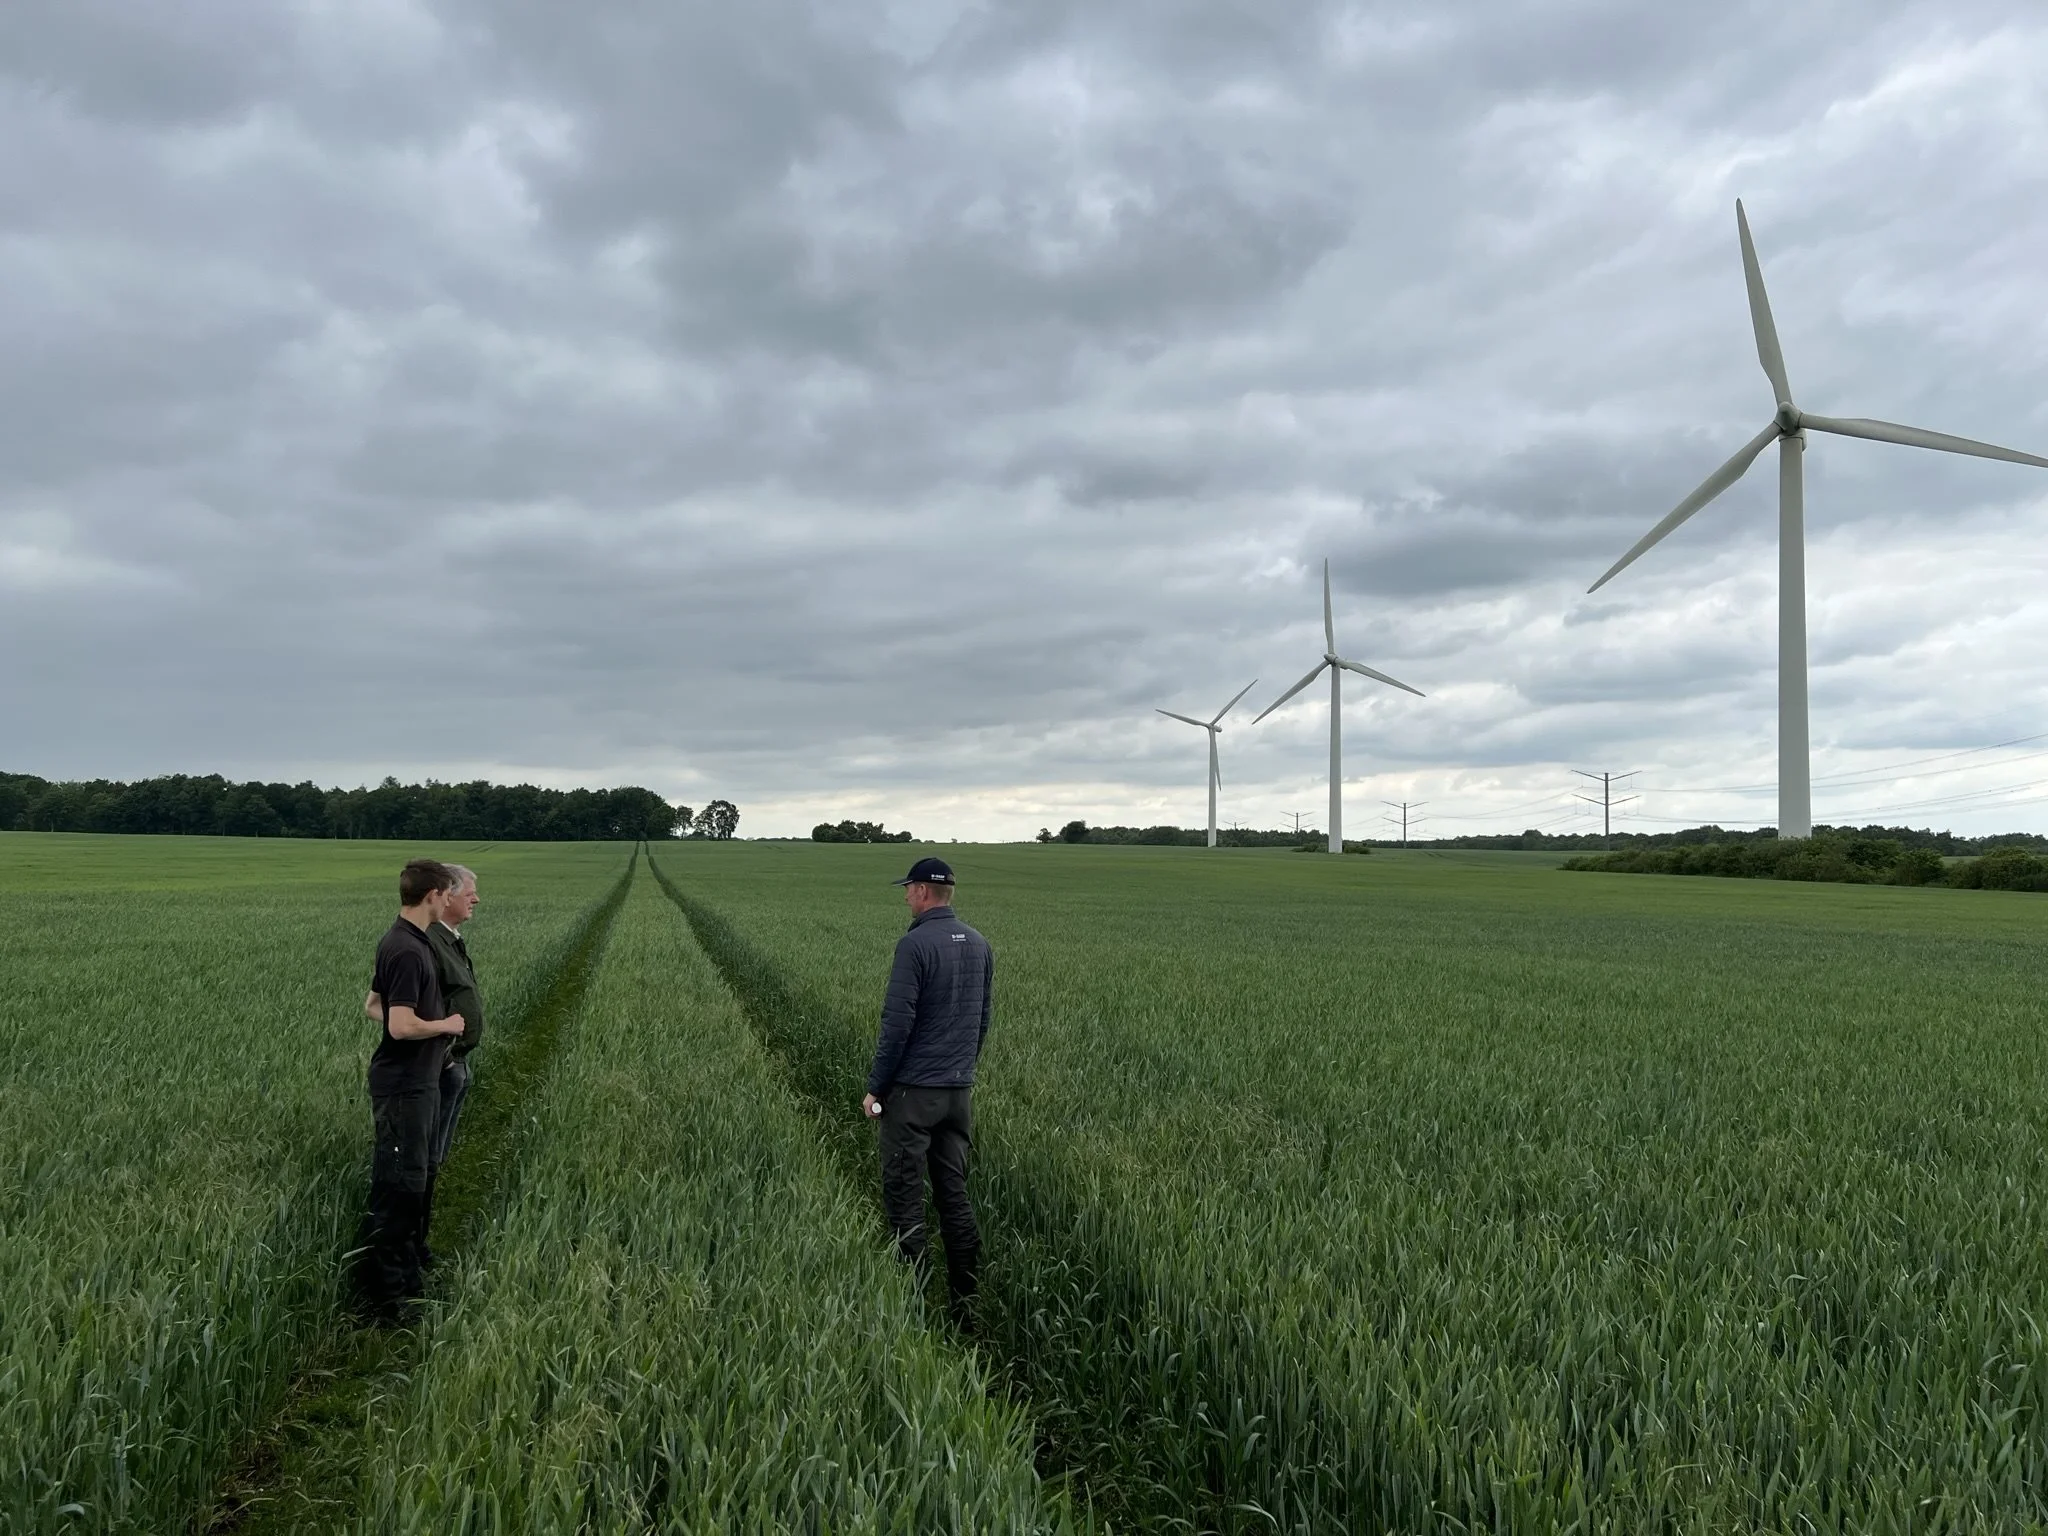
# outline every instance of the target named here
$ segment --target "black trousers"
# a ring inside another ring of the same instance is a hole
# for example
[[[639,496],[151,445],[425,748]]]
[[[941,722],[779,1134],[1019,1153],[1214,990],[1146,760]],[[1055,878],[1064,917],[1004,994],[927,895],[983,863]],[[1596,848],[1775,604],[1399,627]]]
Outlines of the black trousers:
[[[428,1163],[430,1171],[437,1171],[448,1159],[464,1101],[471,1085],[471,1070],[467,1058],[450,1054],[444,1066],[439,1079],[437,1112],[428,1148]]]
[[[884,1097],[879,1139],[884,1203],[901,1259],[922,1269],[926,1263],[925,1181],[928,1174],[944,1244],[949,1290],[957,1303],[976,1293],[981,1239],[967,1190],[968,1155],[971,1148],[972,1122],[969,1088],[927,1087],[898,1084]]]
[[[375,1142],[369,1200],[359,1236],[358,1286],[363,1302],[374,1312],[385,1312],[423,1294],[422,1252],[430,1169],[429,1152],[439,1111],[439,1092],[429,1089],[372,1096]]]

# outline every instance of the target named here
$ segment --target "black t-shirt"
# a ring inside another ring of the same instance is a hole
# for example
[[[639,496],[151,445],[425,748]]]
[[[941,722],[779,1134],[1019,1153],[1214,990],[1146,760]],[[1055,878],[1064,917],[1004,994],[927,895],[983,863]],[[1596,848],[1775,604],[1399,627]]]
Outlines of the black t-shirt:
[[[379,943],[371,988],[383,999],[387,1020],[392,1006],[409,1007],[421,1020],[435,1020],[448,1016],[433,952],[425,933],[401,916]],[[387,1024],[369,1066],[369,1090],[374,1096],[420,1091],[437,1084],[453,1036],[433,1036],[412,1041],[392,1037]]]

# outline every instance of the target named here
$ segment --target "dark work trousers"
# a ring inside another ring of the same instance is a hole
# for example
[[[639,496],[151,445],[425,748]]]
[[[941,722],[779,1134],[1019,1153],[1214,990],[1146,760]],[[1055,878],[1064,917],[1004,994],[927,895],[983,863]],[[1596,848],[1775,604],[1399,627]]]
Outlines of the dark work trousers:
[[[439,1172],[449,1156],[464,1100],[470,1087],[471,1073],[466,1057],[459,1058],[451,1054],[444,1065],[439,1082],[437,1111],[428,1146],[428,1169],[422,1209],[418,1220],[418,1235],[423,1264],[432,1264],[433,1256],[427,1242],[433,1219],[435,1193]]]
[[[360,1250],[358,1280],[363,1299],[373,1312],[386,1313],[423,1293],[421,1254],[431,1141],[438,1114],[438,1091],[434,1085],[402,1093],[371,1096],[375,1134],[370,1198],[358,1242]]]
[[[437,1170],[448,1158],[463,1104],[471,1083],[471,1070],[466,1057],[457,1057],[451,1054],[444,1065],[439,1082],[437,1109],[428,1154],[428,1168]]]
[[[967,1191],[968,1157],[971,1146],[972,1120],[969,1088],[898,1085],[891,1088],[883,1100],[879,1139],[884,1202],[901,1259],[923,1271],[926,1265],[925,1176],[929,1173],[945,1251],[949,1288],[956,1307],[963,1306],[976,1290],[981,1239]]]

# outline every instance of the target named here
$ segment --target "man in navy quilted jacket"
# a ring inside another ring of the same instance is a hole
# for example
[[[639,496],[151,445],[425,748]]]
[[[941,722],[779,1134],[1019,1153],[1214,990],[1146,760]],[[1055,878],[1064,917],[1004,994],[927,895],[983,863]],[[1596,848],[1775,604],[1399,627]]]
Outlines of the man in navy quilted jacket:
[[[993,959],[987,940],[956,917],[952,904],[957,882],[950,866],[935,857],[918,860],[900,884],[914,919],[897,945],[863,1111],[879,1121],[883,1200],[902,1260],[923,1272],[926,1264],[925,1177],[928,1168],[944,1246],[952,1315],[961,1328],[972,1328],[970,1304],[977,1287],[980,1236],[966,1186],[972,1127],[970,1094],[990,1019]]]

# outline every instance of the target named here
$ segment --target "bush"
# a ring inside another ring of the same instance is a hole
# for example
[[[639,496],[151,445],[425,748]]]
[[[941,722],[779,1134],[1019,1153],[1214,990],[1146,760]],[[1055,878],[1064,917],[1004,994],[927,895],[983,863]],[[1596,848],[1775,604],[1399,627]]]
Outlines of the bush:
[[[1842,852],[1849,862],[1868,870],[1890,870],[1899,863],[1904,853],[1903,845],[1896,839],[1858,836],[1848,839]]]
[[[1870,868],[1850,860],[1838,846],[1814,846],[1815,840],[1805,840],[1809,845],[1794,852],[1779,862],[1775,875],[1778,879],[1817,882],[1848,883],[1871,883],[1875,877]]]
[[[1963,888],[1998,890],[2037,891],[2048,890],[2048,862],[2019,847],[2005,846],[1992,849],[1977,859],[1962,861],[1948,872],[1947,884]]]
[[[1940,883],[1944,878],[1946,871],[1945,862],[1939,852],[1930,847],[1919,847],[1905,851],[1890,872],[1891,883],[1913,886]]]
[[[1911,886],[1938,884],[1977,889],[2048,891],[2048,860],[2020,846],[1995,846],[1980,857],[1949,865],[1932,845],[1908,847],[1898,838],[1824,831],[1809,839],[1774,839],[1637,848],[1609,854],[1582,856],[1565,861],[1566,870],[1621,873],[1695,875],[1840,883],[1886,883]]]

